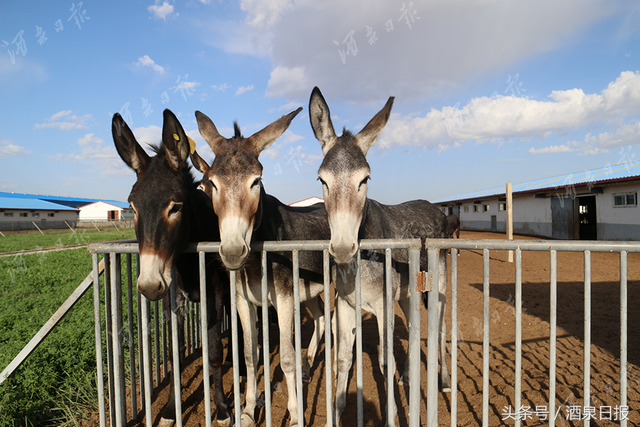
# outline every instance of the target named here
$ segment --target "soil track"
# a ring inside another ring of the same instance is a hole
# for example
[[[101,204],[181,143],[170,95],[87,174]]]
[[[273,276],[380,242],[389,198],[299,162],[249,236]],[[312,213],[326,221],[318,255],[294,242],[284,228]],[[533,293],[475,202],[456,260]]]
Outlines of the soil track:
[[[614,408],[619,405],[620,303],[619,254],[592,253],[591,405],[583,404],[584,272],[582,253],[558,253],[558,289],[556,406],[562,409],[555,422],[559,426],[582,425],[582,421],[567,420],[571,405],[583,412],[586,405],[596,409],[592,426],[619,425],[614,421],[605,420],[607,407],[611,407],[611,418],[615,419]],[[464,251],[458,257],[458,426],[479,426],[482,421],[482,251]],[[522,405],[534,408],[549,406],[549,254],[545,252],[523,252]],[[506,262],[506,251],[490,251],[490,314],[491,318],[489,404],[489,425],[494,426],[515,424],[507,417],[509,405],[514,413],[515,346],[514,311],[514,264]],[[628,387],[629,425],[640,425],[640,258],[640,254],[628,254]],[[364,313],[363,328],[364,415],[366,427],[384,425],[384,381],[378,367],[376,319]],[[184,423],[187,427],[204,425],[204,408],[200,358],[195,354],[188,359],[182,375]],[[324,350],[321,346],[310,383],[305,385],[305,425],[323,426],[326,420]],[[271,364],[273,392],[273,426],[288,426],[286,383],[278,365],[277,340],[272,339]],[[394,344],[398,369],[401,373],[406,355],[408,333],[402,313],[396,305],[396,336]],[[352,375],[343,426],[356,426],[356,382]],[[408,388],[396,386],[398,412],[397,425],[408,425]],[[439,393],[439,425],[450,425],[451,394]],[[423,338],[422,369],[422,421],[426,420],[426,338]],[[161,383],[154,406],[154,413],[158,413],[168,397],[168,379]],[[461,238],[490,239],[504,238],[503,234],[462,232]],[[548,425],[540,415],[533,413],[523,422],[524,426]],[[312,323],[303,321],[303,347],[310,338]],[[225,375],[225,388],[228,396],[232,386],[232,373],[230,368]],[[423,309],[422,336],[426,337],[427,316]],[[264,409],[257,415],[257,425],[264,425]],[[447,306],[450,332],[450,305]],[[531,239],[517,235],[515,239]],[[145,425],[132,422],[130,426]]]

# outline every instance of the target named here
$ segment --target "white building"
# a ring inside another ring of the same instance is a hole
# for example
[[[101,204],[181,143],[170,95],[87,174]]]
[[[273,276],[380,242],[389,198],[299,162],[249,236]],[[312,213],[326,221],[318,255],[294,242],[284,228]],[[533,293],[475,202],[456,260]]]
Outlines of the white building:
[[[81,206],[79,206],[79,219],[82,221],[105,221],[107,220],[116,221],[128,219],[133,219],[133,212],[128,203],[125,203],[110,201],[111,202],[97,201],[92,203]]]
[[[515,234],[538,236],[546,238],[585,240],[640,240],[640,214],[637,197],[640,190],[640,162],[631,162],[623,164],[513,185],[513,230]],[[462,230],[506,232],[506,186],[461,195],[435,202],[445,213],[459,215]]]

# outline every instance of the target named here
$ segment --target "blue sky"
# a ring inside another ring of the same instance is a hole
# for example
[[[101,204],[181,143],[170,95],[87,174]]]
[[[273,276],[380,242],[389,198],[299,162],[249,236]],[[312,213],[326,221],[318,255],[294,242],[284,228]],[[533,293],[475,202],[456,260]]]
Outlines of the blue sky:
[[[286,203],[323,194],[316,173],[323,155],[310,127],[307,110],[311,88],[319,86],[330,106],[337,133],[344,127],[358,132],[392,95],[396,97],[390,121],[368,157],[372,170],[368,196],[388,204],[413,199],[441,200],[464,192],[639,160],[640,119],[640,1],[407,1],[371,0],[349,1],[277,0],[209,1],[147,0],[126,2],[4,1],[0,8],[0,191],[6,191],[125,200],[136,177],[117,156],[110,133],[111,114],[121,112],[142,144],[159,142],[164,108],[175,112],[207,161],[214,157],[197,130],[194,112],[199,109],[210,117],[224,136],[232,136],[233,121],[237,119],[246,137],[299,106],[305,107],[282,138],[261,155],[265,189]]]

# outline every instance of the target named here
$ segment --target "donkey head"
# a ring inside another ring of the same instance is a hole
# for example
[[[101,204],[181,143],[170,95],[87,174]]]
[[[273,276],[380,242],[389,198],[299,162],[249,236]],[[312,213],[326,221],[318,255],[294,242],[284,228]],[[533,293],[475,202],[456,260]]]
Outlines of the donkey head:
[[[329,108],[319,89],[315,87],[310,97],[309,112],[311,124],[316,137],[321,144],[324,158],[318,172],[318,178],[322,184],[324,197],[331,233],[331,240],[329,251],[339,264],[349,263],[358,249],[358,233],[363,220],[367,195],[367,183],[370,177],[370,168],[366,158],[367,151],[374,143],[388,120],[395,97],[390,97],[383,109],[356,135],[345,129],[340,137],[336,136],[330,116]]]
[[[195,111],[200,132],[215,154],[215,158],[210,168],[199,156],[192,154],[192,161],[195,167],[204,174],[202,184],[206,192],[211,195],[214,210],[219,219],[220,239],[220,256],[226,267],[231,270],[240,269],[246,261],[250,251],[250,244],[253,231],[260,225],[261,220],[262,166],[258,159],[260,153],[284,133],[293,119],[303,108],[299,108],[274,122],[248,138],[243,137],[237,124],[234,124],[235,136],[229,139],[220,135],[211,119],[199,111]]]
[[[140,261],[140,272],[137,283],[138,291],[151,300],[161,299],[176,281],[177,275],[175,264],[176,255],[183,251],[188,241],[189,231],[187,218],[189,188],[194,187],[193,179],[186,161],[189,154],[189,145],[188,138],[174,114],[170,110],[165,110],[161,145],[153,148],[156,153],[153,157],[149,156],[138,143],[129,127],[117,112],[112,119],[112,134],[117,151],[124,162],[137,173],[137,181],[133,186],[128,200],[135,212],[135,229],[139,245]]]

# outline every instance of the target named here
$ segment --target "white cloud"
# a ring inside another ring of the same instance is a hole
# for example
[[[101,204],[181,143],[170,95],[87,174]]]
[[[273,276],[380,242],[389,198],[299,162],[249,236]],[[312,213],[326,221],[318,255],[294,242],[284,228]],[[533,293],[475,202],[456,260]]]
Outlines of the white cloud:
[[[398,146],[410,146],[445,149],[465,141],[501,141],[513,138],[538,138],[543,139],[549,135],[586,126],[592,126],[608,121],[612,121],[624,116],[640,114],[640,74],[628,71],[623,73],[600,94],[586,94],[580,89],[554,91],[549,95],[548,100],[540,101],[527,98],[510,96],[482,97],[473,99],[465,106],[444,107],[440,110],[432,109],[424,116],[403,116],[393,113],[381,136],[379,146],[383,148],[390,148]],[[598,144],[593,141],[586,141],[594,145],[616,144],[614,135],[602,134]],[[639,132],[636,125],[623,134],[619,131],[615,132],[616,137],[629,140],[631,134]],[[565,148],[549,148],[547,149],[569,151]],[[535,153],[546,152],[534,149]]]
[[[613,132],[605,132],[595,135],[591,135],[591,133],[587,133],[583,141],[570,141],[565,144],[557,146],[550,146],[537,149],[532,147],[527,151],[531,154],[541,154],[574,151],[584,155],[592,155],[602,153],[608,153],[612,148],[625,147],[640,144],[640,121],[626,123],[619,125]]]
[[[247,21],[251,26],[259,28],[268,28],[275,24],[279,19],[283,12],[294,9],[293,3],[289,0],[271,0],[267,1],[263,0],[241,0],[241,9],[248,13]]]
[[[252,85],[248,86],[243,86],[239,87],[235,93],[236,96],[240,95],[246,92],[250,91],[254,89],[254,86]]]
[[[221,85],[211,85],[211,88],[215,90],[216,91],[221,91],[223,92],[230,88],[231,86],[226,83],[225,83]]]
[[[306,76],[304,67],[295,67],[291,68],[285,67],[276,67],[271,73],[266,93],[267,97],[275,97],[283,95],[287,96],[296,97],[294,94],[305,93],[310,91],[310,79]]]
[[[150,67],[161,74],[165,72],[165,68],[155,63],[148,55],[144,55],[144,56],[138,58],[138,62],[134,65],[141,66],[148,66]]]
[[[53,115],[47,119],[48,123],[35,124],[34,129],[56,128],[61,130],[84,129],[88,129],[88,122],[92,117],[89,113],[83,116],[71,115],[72,111],[70,110],[64,110]],[[65,121],[57,121],[64,118],[65,118]]]
[[[429,95],[446,93],[463,81],[480,78],[492,71],[502,69],[523,60],[573,42],[575,34],[596,22],[605,19],[616,10],[602,0],[585,3],[578,0],[559,2],[548,0],[515,3],[498,1],[455,2],[439,0],[428,3],[412,2],[410,11],[400,3],[383,0],[359,0],[348,2],[329,0],[318,2],[307,0],[292,1],[246,0],[241,5],[247,13],[247,21],[236,25],[238,33],[254,33],[246,41],[260,40],[268,45],[254,54],[270,52],[273,70],[268,87],[268,96],[301,99],[307,98],[312,85],[316,85],[338,101],[369,102],[391,94],[406,100],[420,100]],[[277,71],[297,70],[310,85],[286,84]],[[237,45],[235,34],[219,32],[222,45]]]
[[[148,11],[152,14],[155,19],[162,19],[166,21],[166,18],[174,13],[174,7],[165,0],[161,5],[158,5],[159,1],[156,0],[156,4],[152,5],[148,7]],[[176,18],[180,14],[175,13]]]
[[[31,151],[26,149],[23,147],[15,144],[11,141],[7,140],[2,140],[0,143],[0,159],[12,157],[22,157],[30,155]]]

